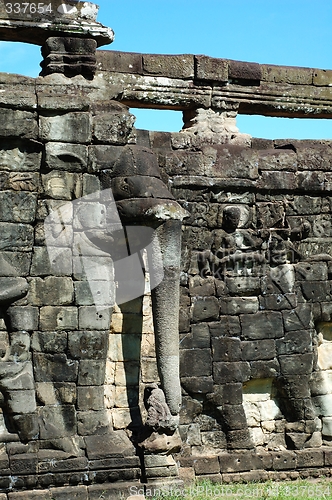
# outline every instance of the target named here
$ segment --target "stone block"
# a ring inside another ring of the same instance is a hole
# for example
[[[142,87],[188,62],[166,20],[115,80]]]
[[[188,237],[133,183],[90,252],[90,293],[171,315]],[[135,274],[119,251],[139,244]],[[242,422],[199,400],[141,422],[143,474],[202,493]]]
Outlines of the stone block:
[[[63,276],[72,276],[72,252],[71,248],[53,247],[49,251],[47,247],[34,247],[30,275],[33,276],[46,276],[50,275]]]
[[[31,139],[38,140],[38,133],[37,114],[34,112],[24,111],[15,109],[5,108],[0,109],[2,123],[4,124],[1,130],[1,137],[12,137],[16,139],[19,137],[26,139]]]
[[[313,76],[314,70],[310,68],[295,67],[287,66],[282,66],[266,65],[261,65],[262,76],[262,80],[270,82],[286,84],[305,85],[312,85],[313,80]]]
[[[240,316],[240,319],[242,327],[242,334],[244,339],[261,340],[259,339],[279,338],[284,335],[281,312],[273,312],[261,311],[254,314],[244,314]]]
[[[99,410],[104,408],[104,390],[103,386],[92,386],[88,387],[77,387],[77,410]]]
[[[285,334],[284,338],[276,340],[276,343],[278,354],[282,355],[285,354],[303,354],[308,352],[312,352],[313,347],[312,344],[312,335],[310,330],[307,331],[304,330],[300,331],[295,331],[289,332]]]
[[[39,407],[39,416],[40,438],[43,439],[55,439],[75,435],[77,426],[75,407],[70,405],[63,405],[61,406],[49,406]]]
[[[329,301],[331,297],[330,292],[330,288],[328,283],[323,281],[304,281],[301,285],[303,294],[306,300],[313,302],[322,302]]]
[[[195,58],[195,78],[199,80],[206,81],[228,82],[228,61],[224,59],[215,58],[209,57],[202,55],[196,55]]]
[[[209,457],[199,458],[195,460],[194,468],[196,475],[201,475],[219,473],[220,471],[220,467],[217,455],[216,457]]]
[[[75,294],[75,303],[78,305],[84,305],[92,306],[92,305],[100,307],[115,303],[115,286],[113,282],[107,281],[90,281],[78,281],[74,282]]]
[[[218,408],[222,415],[222,418],[227,430],[239,430],[247,428],[247,422],[246,418],[242,404],[238,405],[234,404],[229,405],[227,404],[223,404],[222,407]]]
[[[74,245],[76,245],[73,250],[74,255],[73,262],[73,274],[75,279],[80,280],[87,280],[92,283],[100,281],[108,281],[114,288],[114,276],[113,263],[112,259],[103,252],[88,242],[88,244],[84,241],[79,241],[79,234],[74,234]],[[114,292],[110,286],[111,293],[113,291],[110,297],[113,297]],[[77,256],[78,248],[80,249],[80,256]]]
[[[143,54],[143,72],[146,74],[162,76],[170,78],[194,78],[194,55],[167,55],[147,54]]]
[[[25,141],[15,137],[14,139],[5,138],[7,139],[0,138],[0,171],[7,171],[15,173],[28,172],[39,172],[40,168],[42,154],[41,153],[42,145],[35,141]],[[17,137],[17,129],[15,135]],[[32,121],[30,125],[33,125]]]
[[[180,372],[183,377],[191,377],[210,376],[212,373],[212,361],[210,349],[182,349],[180,352]]]
[[[29,275],[29,271],[31,262],[31,257],[28,253],[22,252],[0,252],[0,276],[10,276],[17,277],[19,276],[24,277]]]
[[[144,488],[141,483],[131,480],[131,482],[127,482],[123,481],[119,482],[103,484],[96,484],[88,486],[89,500],[100,500],[102,494],[105,500],[113,500],[120,497],[126,498],[129,492],[144,492]],[[141,494],[132,496],[138,496],[137,500],[141,500]]]
[[[36,407],[35,390],[30,390],[25,389],[21,390],[8,391],[7,398],[6,404],[11,414],[18,414],[35,413]]]
[[[48,142],[57,141],[55,142],[74,143],[87,143],[91,141],[92,133],[91,117],[89,113],[81,112],[72,112],[61,115],[39,116],[39,134],[41,139]]]
[[[219,305],[217,297],[204,297],[193,300],[192,313],[192,317],[194,322],[203,321],[212,321],[218,319],[219,315]]]
[[[50,405],[69,404],[74,405],[76,402],[76,384],[71,383],[36,382],[36,396],[39,401],[44,405]]]
[[[41,174],[41,181],[43,189],[45,196],[49,197],[55,200],[70,200],[78,198],[82,195],[82,177],[80,174],[63,171],[58,171],[54,170],[46,174]]]
[[[258,295],[261,290],[261,282],[260,278],[249,276],[251,277],[242,277],[230,278],[226,277],[226,281],[225,282],[228,290],[231,295],[239,295],[244,296],[249,295]]]
[[[292,191],[298,189],[298,178],[295,172],[277,171],[262,171],[261,177],[257,183],[257,187],[261,189],[273,190],[283,190]]]
[[[101,310],[93,306],[80,306],[79,309],[79,329],[96,330],[109,330],[111,321],[112,308],[106,308]]]
[[[245,341],[241,343],[242,351],[242,360],[246,361],[269,360],[275,358],[276,354],[276,348],[275,341],[271,339],[264,339],[266,340],[249,341]]]
[[[52,498],[50,492],[46,490],[33,490],[31,491],[12,492],[8,494],[8,498],[11,500],[52,500]]]
[[[294,309],[297,305],[297,298],[295,293],[288,293],[284,294],[270,294],[259,298],[260,309],[267,310],[273,310],[275,311],[289,309]]]
[[[45,144],[45,166],[51,170],[64,170],[68,172],[81,172],[85,171],[87,167],[88,153],[87,146],[80,144],[74,144],[54,142],[55,143],[49,142]]]
[[[249,363],[245,362],[214,362],[213,365],[213,376],[215,383],[219,384],[223,384],[243,382],[250,378],[250,367]]]
[[[78,312],[76,307],[67,307],[51,306],[47,306],[40,309],[40,330],[45,331],[53,330],[57,331],[64,330],[76,330],[78,327]]]
[[[103,145],[92,145],[88,147],[89,167],[89,172],[92,173],[102,171],[100,179],[108,182],[102,182],[104,188],[110,187],[110,179],[114,177],[114,169],[117,164],[122,162],[122,156],[128,156],[129,163],[131,158],[130,151],[130,146],[123,147],[119,146]],[[120,167],[120,175],[127,175]],[[127,169],[129,169],[128,175],[133,172],[127,164]],[[124,161],[124,165],[128,162]]]
[[[48,355],[35,352],[33,355],[35,374],[35,378],[37,382],[75,382],[77,378],[78,368],[78,361],[69,360],[65,354],[57,354],[53,355],[47,354]],[[86,385],[92,385],[91,383]]]
[[[64,353],[67,349],[67,333],[59,331],[60,332],[41,332],[35,331],[32,336],[31,343],[32,350],[35,351],[47,353],[54,353],[59,354]]]
[[[304,303],[299,305],[293,310],[287,311],[283,311],[282,314],[285,330],[286,332],[291,331],[299,331],[314,327],[313,326],[312,317],[312,305]]]
[[[253,462],[255,459],[255,455],[250,452],[245,452],[238,454],[223,453],[219,455],[220,469],[222,473],[229,472],[235,472],[250,471],[253,467]]]
[[[229,316],[223,316],[222,320],[214,323],[209,323],[209,328],[211,337],[218,337],[227,336],[234,337],[240,335],[241,331],[241,327],[239,318],[235,316]]]
[[[195,394],[205,394],[213,392],[213,381],[212,377],[182,377],[181,380],[182,386],[186,392],[190,394],[194,393]]]
[[[79,362],[78,383],[79,385],[86,386],[99,385],[103,385],[105,377],[105,361],[101,360],[88,360],[84,359]]]
[[[103,435],[108,434],[111,428],[110,419],[106,411],[107,410],[97,410],[93,411],[89,410],[90,411],[79,411],[77,414],[77,430],[78,434],[82,436],[95,435]]]
[[[115,404],[111,405],[120,408],[132,408],[138,406],[138,395],[139,391],[138,387],[129,387],[115,386],[113,402]]]
[[[330,70],[315,69],[313,75],[313,84],[316,86],[330,86],[332,83],[332,71]]]
[[[259,306],[258,297],[222,297],[220,300],[220,310],[221,314],[226,315],[251,314],[257,313]]]
[[[228,73],[229,75],[229,79],[234,80],[243,80],[260,81],[262,77],[261,68],[260,64],[256,63],[236,61],[232,60],[228,60],[229,69]]]
[[[127,334],[123,335],[117,334],[111,334],[109,337],[109,359],[112,361],[132,361],[140,359],[141,343],[141,336],[136,334]]]
[[[297,457],[296,452],[292,451],[285,450],[281,452],[275,452],[272,454],[273,460],[273,469],[275,470],[279,470],[296,469],[297,465]]]
[[[106,359],[108,347],[108,335],[109,335],[107,331],[77,331],[69,334],[68,343],[68,349],[71,357],[75,359],[92,359],[96,360],[101,359]]]
[[[281,373],[284,375],[288,375],[311,374],[313,367],[313,354],[310,353],[306,354],[301,354],[285,355],[279,356],[279,360],[281,369]]]
[[[32,223],[35,218],[37,198],[36,200],[36,193],[6,191],[2,191],[0,194],[0,220],[4,222],[9,222]]]
[[[297,452],[296,450],[297,460],[297,465],[299,468],[310,467],[322,467],[327,464],[324,464],[324,454],[323,450],[298,450]]]
[[[106,232],[106,209],[105,205],[96,201],[91,201],[83,200],[85,201],[75,203],[73,211],[73,226],[75,230],[100,230],[104,229]]]
[[[0,361],[0,371],[1,377],[3,381],[3,385],[8,391],[25,390],[34,390],[34,384],[32,363],[28,361],[17,363],[18,362]]]
[[[227,435],[228,441],[228,448],[231,449],[250,449],[253,447],[248,430],[246,429],[242,429],[240,430],[234,430],[228,431]]]
[[[310,398],[310,386],[309,388],[310,375],[288,375],[285,377],[279,377],[278,380],[277,385],[280,395],[281,395],[287,398],[292,398],[299,399]]]
[[[300,262],[295,265],[296,279],[302,281],[308,280],[311,281],[325,281],[328,279],[328,275],[327,264],[324,262]]]
[[[186,334],[181,337],[181,348],[187,349],[196,348],[210,348],[210,333],[208,325],[204,323],[200,324],[192,325],[190,334]]]
[[[142,55],[138,53],[124,52],[113,51],[105,50],[99,50],[96,52],[97,62],[97,68],[102,71],[121,73],[139,74],[143,74],[142,65]]]
[[[280,368],[279,363],[275,358],[274,360],[254,361],[250,363],[251,370],[251,374],[252,378],[273,378],[277,377],[280,373]]]
[[[6,310],[9,317],[10,323],[10,327],[12,331],[34,331],[38,329],[38,308],[30,306],[12,306]]]
[[[88,491],[86,486],[82,486],[76,485],[75,487],[71,486],[70,487],[50,488],[50,495],[53,500],[66,500],[69,498],[72,500],[88,500]]]
[[[86,444],[87,454],[89,460],[102,459],[108,457],[126,457],[135,456],[135,449],[127,436],[125,431],[120,430],[120,431],[109,432],[108,436],[86,436],[84,440]]]
[[[114,377],[116,385],[124,386],[128,385],[129,386],[134,386],[138,385],[140,368],[138,362],[125,362],[124,363],[118,362],[115,365],[115,372]],[[155,362],[152,363],[155,365]]]
[[[125,109],[121,112],[115,112],[98,114],[93,120],[93,125],[94,135],[97,141],[109,144],[118,145],[126,145],[131,135],[135,120],[135,117]]]
[[[82,183],[83,181],[82,188],[82,196],[88,196],[97,200],[100,198],[101,185],[100,180],[96,175],[84,174],[83,173]]]
[[[216,337],[212,339],[212,345],[213,361],[241,361],[241,343],[240,339],[231,337]]]
[[[31,225],[18,223],[0,222],[0,230],[2,236],[0,242],[0,250],[19,251],[27,251],[32,249],[34,236],[33,229]]]
[[[68,277],[57,277],[49,276],[44,279],[40,278],[32,278],[30,284],[30,289],[28,295],[29,304],[37,306],[50,305],[69,305],[73,302],[74,292],[72,279]]]

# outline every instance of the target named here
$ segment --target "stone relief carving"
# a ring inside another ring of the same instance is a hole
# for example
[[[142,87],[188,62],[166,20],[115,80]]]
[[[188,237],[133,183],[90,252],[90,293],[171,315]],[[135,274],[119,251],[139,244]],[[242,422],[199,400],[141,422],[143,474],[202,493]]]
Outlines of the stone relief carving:
[[[240,404],[236,405],[236,418],[234,412],[235,406],[222,405],[217,393],[208,394],[208,400],[216,405],[228,434],[241,428],[243,432],[247,428],[250,433],[242,434],[242,446],[247,447],[266,444],[271,449],[282,449],[286,446],[294,449],[320,445],[321,420],[316,417],[322,413],[322,403],[310,395],[310,380],[318,380],[321,376],[326,377],[327,371],[320,375],[320,365],[327,369],[322,359],[317,365],[318,351],[324,343],[322,326],[314,326],[314,322],[321,321],[321,312],[313,310],[310,304],[310,285],[307,290],[302,280],[310,280],[314,262],[318,262],[316,279],[323,279],[324,263],[331,261],[331,255],[318,253],[309,257],[301,254],[301,242],[316,230],[317,220],[312,226],[307,220],[301,219],[297,226],[292,226],[287,219],[283,203],[265,203],[257,207],[257,230],[251,216],[252,208],[246,204],[223,206],[222,229],[214,230],[214,237],[211,251],[197,253],[201,276],[214,277],[222,300],[226,301],[223,314],[236,314],[237,297],[252,297],[248,301],[260,300],[256,304],[248,302],[248,313],[241,316],[242,333],[239,337],[242,344],[242,356],[230,355],[234,361],[245,361],[259,359],[277,359],[281,367],[281,373],[267,367],[270,361],[266,361],[266,369],[261,369],[261,375],[243,373],[244,393]],[[286,418],[285,433],[281,440],[272,439],[268,445],[264,434],[268,433],[268,428],[261,430],[259,425],[268,425],[261,418],[256,406],[267,407],[268,401],[276,403],[275,409],[265,410],[265,419]],[[268,395],[265,404],[258,399],[255,403],[255,392],[265,377],[271,381],[270,389],[265,389]],[[276,326],[271,328],[270,322],[274,313],[270,310],[283,311],[285,334]],[[272,339],[259,341],[261,327],[258,315],[265,315],[267,334],[262,332],[262,339]],[[226,342],[220,349],[230,349],[225,338],[219,343]],[[233,338],[238,334],[230,330],[228,335]],[[291,310],[294,314],[294,324],[287,322],[291,321]],[[315,382],[313,396],[319,391]],[[328,426],[326,422],[325,435],[329,435]],[[261,382],[254,380],[257,376],[263,378]],[[263,353],[265,348],[272,351]]]

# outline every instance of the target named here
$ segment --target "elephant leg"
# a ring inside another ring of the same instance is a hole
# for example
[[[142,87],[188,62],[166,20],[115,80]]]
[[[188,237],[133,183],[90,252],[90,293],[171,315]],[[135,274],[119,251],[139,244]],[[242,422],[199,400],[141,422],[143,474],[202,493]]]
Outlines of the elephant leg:
[[[155,333],[157,365],[162,389],[165,395],[166,401],[172,416],[177,417],[181,406],[181,390],[179,368],[179,301],[180,289],[179,285],[180,271],[181,241],[181,220],[169,220],[158,226],[153,236],[153,240],[148,254],[150,275],[154,329]],[[155,282],[157,286],[153,287]]]

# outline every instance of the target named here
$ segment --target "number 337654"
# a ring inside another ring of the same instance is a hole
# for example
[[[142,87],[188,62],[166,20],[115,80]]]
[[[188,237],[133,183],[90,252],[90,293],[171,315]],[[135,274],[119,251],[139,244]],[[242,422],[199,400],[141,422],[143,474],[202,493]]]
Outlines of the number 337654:
[[[7,14],[34,14],[38,13],[41,14],[45,14],[52,13],[52,3],[47,4],[43,3],[31,3],[25,2],[23,3],[6,3],[5,5]]]

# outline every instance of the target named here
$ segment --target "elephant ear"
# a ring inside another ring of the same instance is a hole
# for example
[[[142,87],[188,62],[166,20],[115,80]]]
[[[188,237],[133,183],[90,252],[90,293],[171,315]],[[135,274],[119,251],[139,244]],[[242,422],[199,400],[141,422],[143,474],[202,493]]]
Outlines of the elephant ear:
[[[147,273],[150,273],[150,289],[155,287],[163,280],[163,262],[159,244],[155,236],[155,230],[146,226],[126,226],[122,225],[111,188],[56,206],[45,219],[44,224],[45,241],[47,247],[51,270],[56,276],[73,275],[76,281],[86,282],[82,286],[87,287],[89,305],[94,305],[99,309],[103,309],[132,300],[143,295],[145,291]],[[154,254],[153,263],[149,271],[147,264],[147,256]]]

